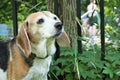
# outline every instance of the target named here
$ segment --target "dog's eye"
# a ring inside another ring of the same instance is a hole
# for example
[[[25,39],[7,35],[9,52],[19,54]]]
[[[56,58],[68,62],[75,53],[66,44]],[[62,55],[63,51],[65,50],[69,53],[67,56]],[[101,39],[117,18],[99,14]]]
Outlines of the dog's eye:
[[[54,17],[54,20],[57,20],[57,17]]]
[[[42,24],[44,21],[44,19],[42,18],[38,20],[37,23],[38,24]]]

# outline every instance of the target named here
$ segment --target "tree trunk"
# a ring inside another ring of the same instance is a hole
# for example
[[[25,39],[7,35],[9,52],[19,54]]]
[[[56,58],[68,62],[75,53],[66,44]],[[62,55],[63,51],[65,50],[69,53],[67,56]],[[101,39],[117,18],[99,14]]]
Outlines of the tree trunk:
[[[58,14],[57,14],[62,21],[64,25],[65,30],[69,36],[71,40],[72,44],[71,42],[71,46],[75,47],[73,46],[75,46],[74,43],[76,43],[77,29],[77,27],[75,26],[77,26],[75,18],[76,18],[76,0],[58,0],[58,7],[57,5],[58,9]],[[51,10],[49,11],[54,12],[54,0],[48,0],[48,10]]]
[[[52,12],[54,12],[54,0],[48,0],[48,5],[47,3],[48,7],[48,10]]]
[[[75,20],[77,16],[76,13],[76,0],[58,0],[58,7],[57,5],[58,10],[58,14],[57,15],[60,19],[61,20],[62,20],[66,33],[69,35],[71,42],[71,47],[75,49],[74,50],[78,51],[77,50],[77,25],[76,20]],[[54,5],[54,0],[48,0],[48,10],[51,10],[49,11],[54,12],[54,8],[55,10]],[[60,55],[60,52],[58,52],[60,50],[58,46],[57,48],[57,52],[55,53],[55,58],[57,55],[57,59]],[[64,80],[65,75],[59,75],[58,77],[57,75],[58,79],[63,80]],[[58,65],[61,69],[61,64],[59,64]],[[55,80],[57,79],[53,79],[51,80]]]

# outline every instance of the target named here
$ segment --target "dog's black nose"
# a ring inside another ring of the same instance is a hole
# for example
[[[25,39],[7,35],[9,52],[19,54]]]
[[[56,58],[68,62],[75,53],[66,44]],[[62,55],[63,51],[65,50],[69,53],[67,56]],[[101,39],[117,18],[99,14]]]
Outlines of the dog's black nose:
[[[57,30],[61,30],[63,25],[61,22],[57,22],[55,25],[55,27]]]

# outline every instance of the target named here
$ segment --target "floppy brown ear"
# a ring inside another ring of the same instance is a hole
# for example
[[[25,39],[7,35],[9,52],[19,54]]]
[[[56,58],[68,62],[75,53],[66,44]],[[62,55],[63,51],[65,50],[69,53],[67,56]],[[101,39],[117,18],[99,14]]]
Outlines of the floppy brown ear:
[[[70,47],[70,40],[66,32],[64,31],[61,36],[57,39],[57,44],[58,42],[59,46],[64,47]]]
[[[26,22],[24,22],[20,28],[20,29],[17,36],[17,43],[18,45],[23,51],[27,57],[29,56],[31,52],[31,48],[30,43],[27,32],[28,23]]]

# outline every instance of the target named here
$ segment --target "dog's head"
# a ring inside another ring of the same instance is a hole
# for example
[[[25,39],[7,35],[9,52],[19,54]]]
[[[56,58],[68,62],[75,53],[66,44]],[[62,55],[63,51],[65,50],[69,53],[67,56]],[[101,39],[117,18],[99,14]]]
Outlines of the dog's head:
[[[55,39],[56,39],[59,45],[65,46],[69,46],[70,42],[68,37],[65,31],[64,30],[63,24],[62,23],[56,15],[51,13],[52,12],[45,11],[41,11],[43,12],[36,12],[29,15],[23,23],[23,24],[20,29],[17,37],[17,42],[18,44],[23,50],[26,54],[28,57],[31,52],[31,47],[30,42],[35,43],[33,44],[38,44],[40,40],[45,39],[50,39],[48,38]]]

